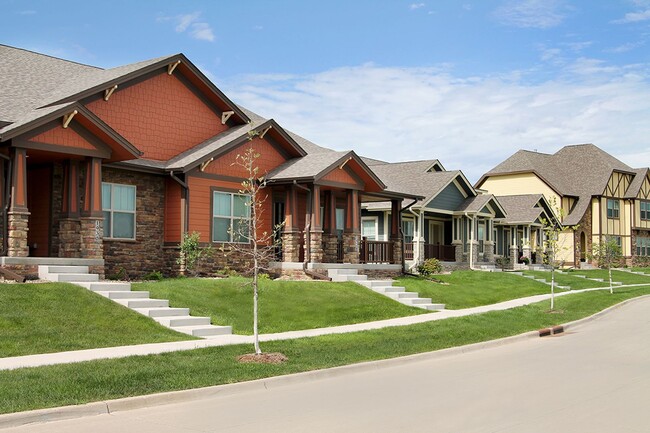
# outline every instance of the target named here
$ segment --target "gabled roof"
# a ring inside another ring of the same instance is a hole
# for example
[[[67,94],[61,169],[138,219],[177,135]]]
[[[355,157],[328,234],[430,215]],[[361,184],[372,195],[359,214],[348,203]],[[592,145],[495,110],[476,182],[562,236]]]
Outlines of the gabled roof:
[[[627,173],[636,174],[632,168],[592,144],[575,145],[565,146],[553,155],[549,154],[520,150],[504,161],[483,175],[475,186],[480,187],[491,176],[525,173],[533,173],[561,196],[571,196],[577,198],[577,202],[570,214],[566,216],[563,223],[567,225],[574,225],[578,223],[589,206],[591,197],[602,195],[613,172],[617,171]]]
[[[637,197],[643,184],[643,181],[647,178],[649,173],[650,173],[650,169],[646,167],[647,168],[634,169],[635,175],[627,190],[625,194],[625,198],[633,199]]]
[[[506,212],[497,199],[491,194],[481,194],[476,196],[467,198],[457,209],[458,212],[464,212],[476,214],[477,213],[481,213],[486,206],[490,205],[494,210],[496,218],[503,218],[506,216]]]
[[[508,224],[530,224],[534,223],[544,214],[551,218],[555,216],[548,202],[545,198],[543,194],[524,194],[526,195],[497,196],[497,199],[507,213],[506,217],[502,222]]]

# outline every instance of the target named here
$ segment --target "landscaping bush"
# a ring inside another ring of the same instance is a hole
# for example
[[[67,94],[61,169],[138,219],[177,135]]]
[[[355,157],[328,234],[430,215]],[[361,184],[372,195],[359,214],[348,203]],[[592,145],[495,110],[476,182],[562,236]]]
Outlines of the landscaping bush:
[[[441,273],[443,268],[439,260],[434,258],[425,260],[421,265],[417,266],[418,273],[425,277]]]

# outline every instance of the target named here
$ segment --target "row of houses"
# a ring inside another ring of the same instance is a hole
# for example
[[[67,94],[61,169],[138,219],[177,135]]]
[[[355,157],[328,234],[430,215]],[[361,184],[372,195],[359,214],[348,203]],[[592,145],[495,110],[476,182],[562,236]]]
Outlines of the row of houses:
[[[391,163],[322,147],[232,102],[184,55],[178,54],[109,69],[94,67],[0,44],[0,226],[2,265],[27,270],[37,264],[84,260],[97,272],[137,277],[152,271],[177,272],[180,241],[185,233],[199,232],[202,245],[220,246],[204,270],[247,267],[246,256],[238,253],[243,240],[231,229],[251,217],[240,188],[247,172],[233,162],[250,146],[261,156],[255,161],[265,179],[264,230],[283,224],[273,266],[288,273],[305,269],[321,271],[344,262],[371,271],[397,272],[433,257],[451,265],[475,267],[506,256],[513,263],[524,260],[542,262],[543,222],[560,223],[554,204],[564,209],[563,225],[580,225],[577,231],[565,231],[566,263],[575,266],[587,260],[591,246],[604,236],[615,236],[629,259],[650,253],[650,211],[648,169],[633,169],[593,145],[568,146],[553,155],[521,150],[488,172],[473,186],[459,170],[447,170],[439,160]]]

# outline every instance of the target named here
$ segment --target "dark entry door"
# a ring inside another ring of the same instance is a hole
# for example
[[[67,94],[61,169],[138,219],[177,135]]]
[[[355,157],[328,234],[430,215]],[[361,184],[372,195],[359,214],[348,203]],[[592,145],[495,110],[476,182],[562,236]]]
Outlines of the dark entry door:
[[[46,257],[50,256],[52,194],[52,166],[31,167],[28,167],[27,174],[27,206],[30,213],[28,237],[29,255],[35,257]]]

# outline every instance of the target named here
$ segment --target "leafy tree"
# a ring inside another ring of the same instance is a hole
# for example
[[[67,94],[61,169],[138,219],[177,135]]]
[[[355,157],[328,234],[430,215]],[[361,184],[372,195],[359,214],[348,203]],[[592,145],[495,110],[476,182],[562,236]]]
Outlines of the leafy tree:
[[[184,274],[188,272],[192,274],[200,260],[211,255],[212,251],[210,247],[202,248],[199,243],[200,237],[200,233],[195,231],[191,233],[186,233],[183,235],[183,239],[180,245],[180,255],[177,261],[181,268],[181,273]]]
[[[590,257],[597,262],[599,267],[603,268],[608,270],[609,283],[610,293],[613,293],[612,273],[611,272],[612,265],[614,265],[620,261],[622,257],[622,250],[616,238],[608,235],[604,240],[593,245]]]
[[[566,237],[562,238],[560,236],[564,231],[569,230],[574,231],[578,229],[579,225],[571,226],[564,226],[560,223],[564,218],[565,214],[564,209],[557,205],[555,198],[550,199],[551,208],[555,210],[555,215],[558,221],[551,221],[544,219],[541,220],[544,227],[545,238],[544,243],[545,248],[544,257],[544,261],[548,263],[551,268],[551,302],[550,309],[554,311],[555,299],[555,271],[564,265],[564,261],[556,259],[560,253],[570,250],[570,247],[565,245]]]

